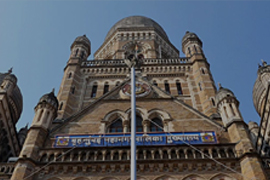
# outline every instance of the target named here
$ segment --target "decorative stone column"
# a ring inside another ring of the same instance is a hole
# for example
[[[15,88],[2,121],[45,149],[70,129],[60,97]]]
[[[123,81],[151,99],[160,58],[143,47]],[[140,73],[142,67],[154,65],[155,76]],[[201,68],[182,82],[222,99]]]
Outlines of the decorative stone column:
[[[143,132],[145,133],[150,132],[150,120],[148,119],[146,119],[142,121],[143,127]]]
[[[124,133],[128,133],[129,131],[129,127],[130,121],[128,120],[124,120],[123,123],[123,131]]]

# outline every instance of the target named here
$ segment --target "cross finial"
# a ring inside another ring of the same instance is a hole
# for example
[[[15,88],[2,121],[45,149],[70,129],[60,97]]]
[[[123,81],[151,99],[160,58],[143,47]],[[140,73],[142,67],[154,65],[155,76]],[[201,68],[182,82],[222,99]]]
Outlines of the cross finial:
[[[262,64],[263,66],[267,66],[267,63],[262,59],[261,58]]]
[[[218,82],[219,89],[220,88],[222,88],[222,86],[220,82]]]
[[[12,67],[8,70],[8,74],[11,74],[13,69],[13,67]]]

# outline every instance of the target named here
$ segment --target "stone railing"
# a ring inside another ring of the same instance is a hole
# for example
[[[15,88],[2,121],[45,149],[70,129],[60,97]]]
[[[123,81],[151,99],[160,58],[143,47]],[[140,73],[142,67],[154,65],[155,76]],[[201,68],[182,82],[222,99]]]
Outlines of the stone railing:
[[[201,153],[191,148],[185,146],[185,147],[174,146],[168,147],[137,147],[137,161],[152,160],[179,160],[181,159],[185,160],[208,159],[210,158],[221,159],[235,158],[239,156],[239,153],[235,152],[233,145],[221,146],[202,146],[196,147],[204,153]],[[40,162],[50,162],[48,161],[64,162],[93,161],[99,162],[100,161],[126,161],[130,160],[130,149],[127,147],[120,147],[118,148],[79,148],[75,149],[69,153],[65,154],[63,153],[68,150],[62,149],[48,149],[40,151]]]
[[[137,173],[144,173],[151,172],[160,173],[164,173],[173,172],[177,173],[181,172],[190,173],[206,171],[222,171],[225,173],[230,171],[212,160],[214,158],[228,167],[237,171],[240,172],[241,169],[238,160],[238,153],[235,152],[234,145],[229,144],[224,146],[214,146],[210,145],[206,146],[197,145],[196,148],[200,149],[203,153],[198,152],[193,149],[186,146],[175,146],[165,147],[161,146],[141,147],[137,147]],[[109,148],[94,148],[80,148],[72,150],[70,153],[63,155],[64,152],[70,149],[57,149],[55,148],[45,149],[40,152],[40,159],[39,166],[41,167],[50,162],[50,165],[41,170],[39,176],[42,180],[45,177],[57,174],[68,174],[72,177],[78,173],[83,173],[84,175],[99,174],[110,174],[115,173],[116,176],[119,173],[128,175],[130,172],[130,151],[129,147]],[[204,155],[202,154],[207,154],[209,158]]]
[[[116,60],[93,60],[83,61],[81,65],[83,67],[89,67],[106,66],[126,66],[126,65],[123,59],[120,59]],[[142,64],[142,65],[167,64],[183,64],[188,63],[190,62],[188,58],[171,58],[169,59],[143,59]]]

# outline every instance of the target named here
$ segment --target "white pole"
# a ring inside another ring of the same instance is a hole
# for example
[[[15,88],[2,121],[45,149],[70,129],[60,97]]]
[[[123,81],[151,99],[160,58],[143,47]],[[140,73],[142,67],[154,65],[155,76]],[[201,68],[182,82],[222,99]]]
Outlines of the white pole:
[[[134,64],[131,68],[131,104],[131,166],[130,164],[131,170],[131,180],[136,180],[136,83],[135,85],[136,80],[135,73],[135,69]]]

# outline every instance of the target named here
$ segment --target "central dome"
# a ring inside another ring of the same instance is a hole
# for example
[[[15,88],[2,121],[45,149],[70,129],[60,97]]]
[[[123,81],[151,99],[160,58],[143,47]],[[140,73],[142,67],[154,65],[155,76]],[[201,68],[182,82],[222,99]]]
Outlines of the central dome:
[[[158,23],[151,19],[143,16],[129,16],[131,17],[127,17],[117,22],[110,30],[106,36],[105,41],[118,29],[119,29],[135,28],[139,30],[142,29],[154,29],[164,38],[168,40],[168,39],[167,35],[163,29]]]

